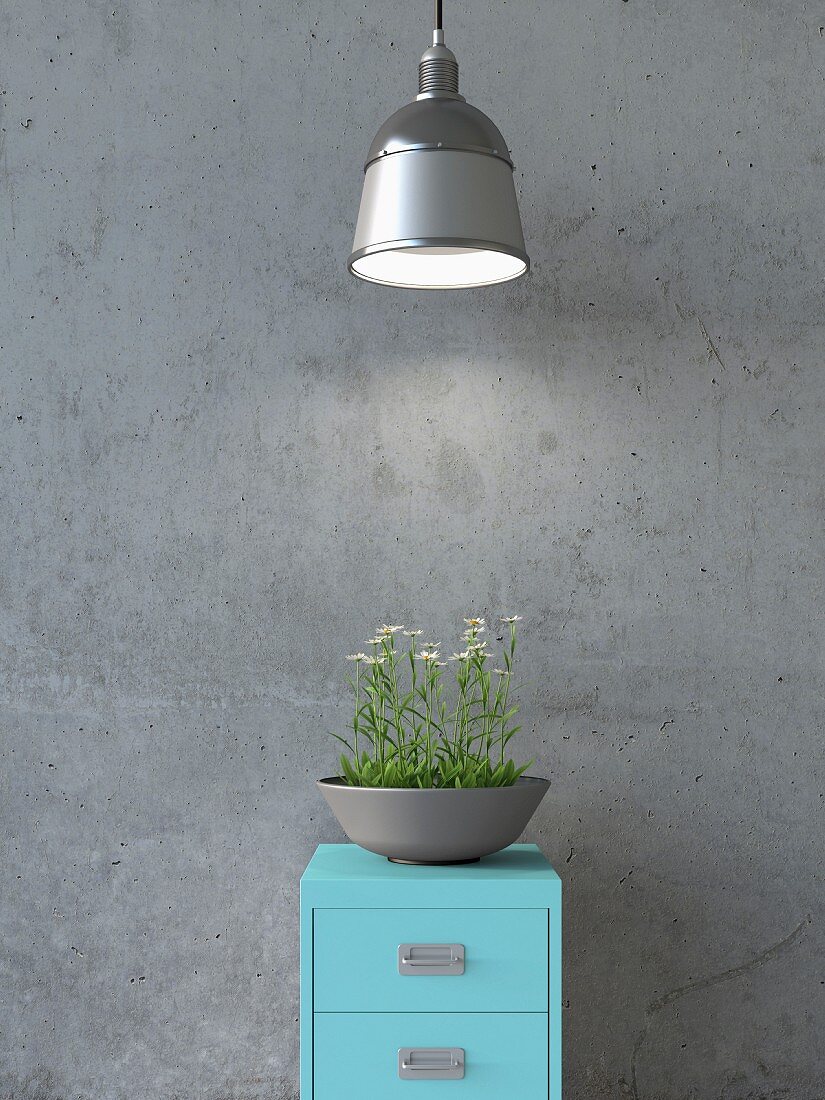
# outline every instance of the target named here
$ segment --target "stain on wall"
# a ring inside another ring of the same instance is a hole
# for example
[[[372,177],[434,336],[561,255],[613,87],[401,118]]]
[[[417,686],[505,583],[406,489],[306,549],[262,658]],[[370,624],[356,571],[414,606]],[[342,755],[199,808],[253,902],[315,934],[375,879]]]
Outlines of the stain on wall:
[[[517,285],[431,296],[364,285],[345,274],[366,149],[380,121],[412,95],[431,10],[425,5],[91,2],[76,6],[9,0],[0,12],[0,228],[4,285],[0,300],[0,1083],[1,1100],[293,1100],[297,1095],[297,880],[316,843],[343,839],[311,782],[334,769],[333,731],[349,717],[342,659],[382,620],[423,626],[451,645],[464,613],[523,614],[523,750],[554,783],[529,831],[566,880],[565,1095],[590,1100],[812,1100],[825,1094],[823,935],[823,701],[825,385],[822,357],[823,19],[803,1],[587,0],[569,7],[521,1],[498,12],[457,0],[445,12],[448,40],[460,59],[464,94],[491,114],[511,143],[533,273]]]

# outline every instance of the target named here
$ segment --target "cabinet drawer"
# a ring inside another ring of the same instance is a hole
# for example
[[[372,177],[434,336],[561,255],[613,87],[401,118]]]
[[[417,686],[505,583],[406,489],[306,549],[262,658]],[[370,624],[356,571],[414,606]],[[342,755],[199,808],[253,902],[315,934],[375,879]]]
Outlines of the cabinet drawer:
[[[546,1012],[548,1004],[548,909],[315,909],[314,914],[314,1010],[322,1012]],[[419,964],[437,955],[427,945],[454,945],[463,947],[463,967],[431,967]],[[412,955],[420,963],[399,972],[400,945],[413,945]]]
[[[515,1095],[521,1100],[548,1100],[548,1016],[540,1013],[476,1014],[430,1013],[408,1014],[324,1013],[314,1016],[314,1100],[459,1100],[472,1095],[473,1100],[496,1100]],[[405,1048],[459,1048],[463,1053],[463,1080],[404,1080],[399,1077],[399,1051]]]

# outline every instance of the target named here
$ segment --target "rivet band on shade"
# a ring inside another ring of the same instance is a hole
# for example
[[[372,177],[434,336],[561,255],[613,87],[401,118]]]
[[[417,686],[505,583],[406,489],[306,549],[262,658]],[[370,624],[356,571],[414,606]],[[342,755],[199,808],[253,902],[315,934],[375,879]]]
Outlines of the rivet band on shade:
[[[389,156],[417,151],[443,151],[452,150],[469,152],[494,157],[505,162],[512,170],[515,166],[508,156],[497,149],[465,144],[454,144],[438,142],[439,143],[430,143],[412,144],[401,148],[390,150],[383,150],[380,154],[365,162],[364,172],[373,164]]]

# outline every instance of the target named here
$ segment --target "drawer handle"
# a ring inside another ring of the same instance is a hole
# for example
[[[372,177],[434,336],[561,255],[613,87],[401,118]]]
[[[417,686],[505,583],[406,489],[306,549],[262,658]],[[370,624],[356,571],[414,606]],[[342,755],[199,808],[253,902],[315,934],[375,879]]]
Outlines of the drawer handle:
[[[423,944],[405,943],[398,946],[398,972],[402,975],[460,975],[464,973],[465,959],[465,950],[463,944]]]
[[[409,1080],[455,1080],[464,1078],[464,1069],[465,1053],[463,1048],[400,1048],[398,1052],[398,1078]]]

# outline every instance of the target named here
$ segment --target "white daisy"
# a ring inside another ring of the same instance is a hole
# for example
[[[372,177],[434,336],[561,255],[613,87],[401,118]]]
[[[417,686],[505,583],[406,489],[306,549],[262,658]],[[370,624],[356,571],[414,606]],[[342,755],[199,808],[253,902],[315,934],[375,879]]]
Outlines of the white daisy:
[[[482,618],[465,618],[464,621],[468,626],[474,629],[479,629],[485,625],[485,620],[482,616]]]
[[[355,662],[359,663],[368,660],[366,653],[359,652],[359,653],[348,655],[346,656],[346,660]]]
[[[522,620],[522,617],[517,615],[507,617],[503,617],[499,620],[504,623],[511,624]]]
[[[424,632],[421,630],[403,630],[403,634],[408,637],[414,638],[419,636]]]

